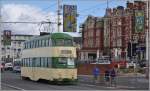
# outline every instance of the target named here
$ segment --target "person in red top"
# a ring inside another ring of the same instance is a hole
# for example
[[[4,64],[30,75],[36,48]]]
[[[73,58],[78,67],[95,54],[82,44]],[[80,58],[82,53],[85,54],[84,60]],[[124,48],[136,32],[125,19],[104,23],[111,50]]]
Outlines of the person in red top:
[[[4,66],[1,64],[0,63],[1,72],[4,72]]]

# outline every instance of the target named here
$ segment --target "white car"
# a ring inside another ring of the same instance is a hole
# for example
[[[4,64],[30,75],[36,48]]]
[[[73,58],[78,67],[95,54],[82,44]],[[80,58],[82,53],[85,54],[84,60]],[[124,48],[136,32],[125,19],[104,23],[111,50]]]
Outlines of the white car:
[[[7,70],[11,70],[12,71],[13,70],[13,66],[12,63],[5,63],[5,65],[4,69]]]
[[[19,66],[14,66],[13,69],[14,72],[21,72],[21,67]]]

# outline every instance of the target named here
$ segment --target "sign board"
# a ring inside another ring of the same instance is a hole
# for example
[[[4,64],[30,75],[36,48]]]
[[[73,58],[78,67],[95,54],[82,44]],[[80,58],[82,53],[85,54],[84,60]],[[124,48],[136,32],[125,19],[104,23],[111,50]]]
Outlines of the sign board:
[[[63,8],[63,32],[76,32],[77,22],[77,17],[76,19],[77,15],[77,6],[75,5],[64,5]]]
[[[135,13],[135,33],[145,32],[144,31],[144,11],[142,10],[136,10]]]
[[[110,64],[110,60],[108,59],[98,58],[100,59],[96,59],[98,60],[94,63],[91,64]]]

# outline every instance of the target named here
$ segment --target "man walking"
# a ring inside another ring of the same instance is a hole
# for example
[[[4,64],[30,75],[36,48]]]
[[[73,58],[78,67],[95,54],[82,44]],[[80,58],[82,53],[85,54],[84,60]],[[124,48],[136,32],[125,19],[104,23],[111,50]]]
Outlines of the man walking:
[[[98,67],[96,65],[93,70],[94,79],[94,83],[98,83],[96,82],[100,79],[98,79],[100,75],[100,71]]]
[[[114,85],[116,86],[116,78],[115,80],[116,74],[114,67],[110,72],[110,75],[111,79],[110,77],[111,85],[115,84]]]

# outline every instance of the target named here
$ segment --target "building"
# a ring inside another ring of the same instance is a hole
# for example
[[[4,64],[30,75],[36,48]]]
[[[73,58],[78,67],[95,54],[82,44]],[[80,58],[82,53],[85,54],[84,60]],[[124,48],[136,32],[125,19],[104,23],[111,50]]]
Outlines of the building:
[[[82,25],[82,47],[80,51],[81,58],[79,59],[84,60],[94,60],[100,56],[104,55],[103,54],[103,28],[104,30],[103,25],[103,18],[91,16],[88,16],[84,23]]]
[[[104,54],[107,55],[111,55],[112,59],[115,60],[119,61],[120,60],[126,60],[133,59],[130,57],[138,57],[139,60],[145,59],[145,38],[145,28],[146,22],[145,24],[146,8],[145,3],[140,1],[135,1],[134,3],[128,2],[127,3],[127,8],[125,8],[121,6],[119,6],[116,8],[111,9],[109,8],[106,9],[106,13],[104,17]],[[140,17],[142,17],[139,19],[144,19],[141,24],[138,25],[141,26],[142,26],[142,29],[138,29],[141,30],[137,32],[138,28],[137,24],[138,24],[137,19]],[[140,12],[140,16],[137,16],[136,17],[136,13],[139,15]],[[145,13],[142,13],[143,12]],[[141,50],[138,50],[139,49]]]
[[[13,60],[14,59],[22,57],[21,56],[22,51],[24,44],[23,46],[24,42],[25,41],[30,39],[34,36],[32,35],[26,35],[14,34],[9,35],[11,36],[10,40],[10,44],[5,45],[4,41],[5,41],[4,35],[1,35],[1,58],[2,56],[1,61],[6,62],[12,62]]]
[[[135,45],[136,43],[136,48],[139,50],[135,51],[137,53],[132,56],[137,56],[137,59],[140,60],[145,60],[146,58],[146,12],[147,14],[146,9],[146,4],[147,6],[146,2],[138,1],[134,1],[134,3],[128,2],[127,3],[127,8],[131,10],[132,14],[132,22],[133,20],[132,25],[132,40]],[[141,30],[140,28],[141,31],[137,31],[141,26]],[[138,24],[141,23],[143,24]],[[138,22],[139,21],[141,22]],[[134,50],[133,51],[134,53]]]

